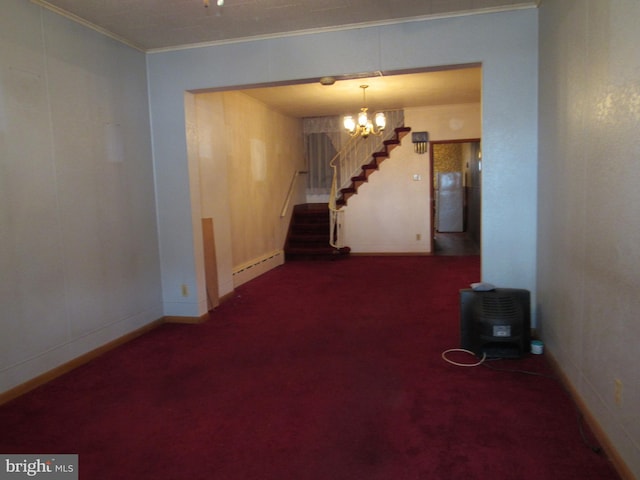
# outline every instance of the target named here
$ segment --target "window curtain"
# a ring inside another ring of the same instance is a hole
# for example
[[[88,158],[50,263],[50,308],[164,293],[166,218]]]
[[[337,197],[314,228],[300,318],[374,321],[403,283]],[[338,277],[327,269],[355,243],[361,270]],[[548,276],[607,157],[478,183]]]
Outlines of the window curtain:
[[[303,119],[303,127],[308,175],[307,193],[314,195],[330,194],[333,171],[329,164],[330,162],[340,150],[346,136],[341,123],[341,117],[316,117]]]

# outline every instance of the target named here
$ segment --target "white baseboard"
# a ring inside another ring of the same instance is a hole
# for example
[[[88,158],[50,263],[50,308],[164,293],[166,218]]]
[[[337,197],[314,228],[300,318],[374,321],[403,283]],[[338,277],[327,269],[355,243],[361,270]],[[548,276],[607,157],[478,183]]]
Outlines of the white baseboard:
[[[272,269],[284,264],[284,252],[281,250],[276,250],[237,267],[233,271],[233,280],[234,288],[239,286],[267,272]]]

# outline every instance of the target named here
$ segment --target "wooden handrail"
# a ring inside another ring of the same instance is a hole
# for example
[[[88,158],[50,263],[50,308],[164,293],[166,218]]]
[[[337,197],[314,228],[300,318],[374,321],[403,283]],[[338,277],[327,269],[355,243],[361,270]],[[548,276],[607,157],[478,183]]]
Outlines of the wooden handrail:
[[[296,170],[293,175],[289,188],[280,216],[281,218],[285,217],[289,206],[295,185],[296,180],[299,175],[305,174],[309,173],[306,171]]]

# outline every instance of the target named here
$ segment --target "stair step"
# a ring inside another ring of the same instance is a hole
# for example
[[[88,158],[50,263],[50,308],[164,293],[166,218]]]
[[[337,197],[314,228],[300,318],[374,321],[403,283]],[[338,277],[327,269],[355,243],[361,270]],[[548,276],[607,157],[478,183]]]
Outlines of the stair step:
[[[328,224],[325,225],[319,224],[312,226],[305,226],[293,225],[291,229],[291,234],[297,236],[318,235],[329,234],[330,225]]]
[[[328,211],[328,203],[307,203],[305,204],[299,204],[294,206],[294,213],[317,212]]]
[[[286,260],[325,260],[329,259],[333,260],[343,258],[348,258],[348,254],[350,250],[347,246],[339,249],[329,246],[326,247],[314,248],[290,248],[286,250],[285,255]]]
[[[308,223],[313,223],[324,222],[329,216],[329,206],[325,211],[321,212],[313,213],[299,213],[295,214],[295,218],[301,222]]]
[[[400,146],[401,143],[400,140],[397,140],[393,139],[395,140],[386,141],[385,144],[386,151],[390,154],[396,147]]]
[[[340,196],[336,201],[336,207],[339,208],[346,206],[348,198],[356,194],[359,186],[363,183],[368,181],[368,177],[376,170],[378,170],[380,163],[390,156],[390,152],[396,147],[401,144],[401,139],[411,131],[411,127],[399,127],[394,129],[395,135],[393,138],[383,141],[384,149],[373,153],[371,157],[373,159],[368,163],[361,166],[361,172],[357,175],[351,178],[352,186],[340,190]]]
[[[328,230],[322,234],[294,234],[290,235],[289,240],[289,244],[300,244],[304,245],[312,243],[320,245],[329,244],[329,228]]]
[[[307,204],[294,206],[291,222],[285,248],[285,260],[332,259],[345,256],[349,249],[337,250],[329,244],[330,228],[329,204],[323,203]]]
[[[378,164],[375,158],[368,162],[370,163],[364,164],[360,167],[364,170],[369,170],[373,169],[374,170],[378,168]]]
[[[330,216],[327,214],[320,217],[313,218],[307,217],[297,217],[299,216],[294,217],[294,223],[297,225],[308,226],[312,226],[326,224],[330,223]]]
[[[369,163],[371,164],[362,165],[362,170],[365,176],[367,177],[372,173],[377,170],[378,170],[378,166],[377,163]]]
[[[343,194],[341,198],[344,200],[345,205],[350,197],[356,194],[355,192],[351,193],[347,193]]]
[[[328,204],[324,203],[315,203],[313,204],[306,204],[298,205],[294,206],[293,214],[297,217],[311,217],[322,216],[329,213]]]
[[[409,127],[400,127],[395,129],[396,135],[399,141],[411,131],[411,128]]]

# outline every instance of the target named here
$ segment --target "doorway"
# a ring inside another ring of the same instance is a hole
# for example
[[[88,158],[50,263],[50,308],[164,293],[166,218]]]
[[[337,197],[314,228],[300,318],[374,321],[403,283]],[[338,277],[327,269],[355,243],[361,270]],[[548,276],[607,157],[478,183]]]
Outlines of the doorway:
[[[434,255],[480,255],[480,234],[481,172],[482,168],[480,139],[433,141],[430,148],[431,194],[431,250]]]

